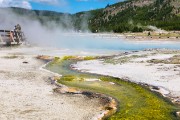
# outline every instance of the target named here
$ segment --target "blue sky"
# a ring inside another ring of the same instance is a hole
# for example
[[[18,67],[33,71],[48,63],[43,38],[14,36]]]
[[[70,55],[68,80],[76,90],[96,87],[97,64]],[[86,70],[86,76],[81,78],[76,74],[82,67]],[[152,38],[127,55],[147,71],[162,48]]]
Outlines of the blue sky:
[[[62,1],[59,2],[59,4],[46,4],[35,2],[31,2],[32,8],[33,9],[44,10],[48,10],[61,12],[72,13],[76,13],[81,11],[85,11],[99,8],[103,8],[108,4],[113,4],[117,2],[117,0],[67,0],[64,3],[64,0],[61,4],[60,2]]]
[[[72,13],[76,13],[81,11],[85,11],[99,8],[103,8],[108,4],[113,4],[119,1],[124,1],[122,0],[0,0],[0,7],[20,7],[29,9],[44,10],[48,10],[60,12]]]

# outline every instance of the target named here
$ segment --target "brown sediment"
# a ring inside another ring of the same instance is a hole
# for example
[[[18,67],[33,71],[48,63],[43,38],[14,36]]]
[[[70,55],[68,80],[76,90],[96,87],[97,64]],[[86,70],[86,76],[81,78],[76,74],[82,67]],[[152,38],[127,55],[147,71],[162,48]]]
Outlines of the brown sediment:
[[[179,105],[180,107],[180,97],[179,96],[175,97],[171,95],[167,96],[169,99],[171,99],[171,101],[175,104]]]
[[[49,56],[45,55],[39,55],[35,58],[45,61],[51,61],[54,57]]]

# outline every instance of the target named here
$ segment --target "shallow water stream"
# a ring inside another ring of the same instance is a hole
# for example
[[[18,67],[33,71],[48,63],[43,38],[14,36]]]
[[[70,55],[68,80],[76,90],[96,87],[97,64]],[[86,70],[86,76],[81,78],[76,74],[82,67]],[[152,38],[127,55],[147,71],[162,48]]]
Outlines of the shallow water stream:
[[[66,85],[70,87],[74,87],[83,90],[88,91],[105,94],[109,96],[110,96],[118,101],[117,112],[109,117],[108,119],[117,120],[121,119],[130,120],[176,120],[180,119],[175,116],[175,112],[179,110],[179,108],[174,105],[168,100],[162,97],[160,94],[152,92],[146,87],[138,85],[137,84],[121,80],[122,79],[105,76],[92,74],[88,73],[84,73],[74,70],[72,70],[70,66],[71,64],[75,64],[78,60],[74,59],[69,59],[65,60],[53,61],[47,65],[46,69],[58,73],[62,75],[62,78],[57,81],[60,83]],[[86,79],[96,79],[101,81],[86,81]]]

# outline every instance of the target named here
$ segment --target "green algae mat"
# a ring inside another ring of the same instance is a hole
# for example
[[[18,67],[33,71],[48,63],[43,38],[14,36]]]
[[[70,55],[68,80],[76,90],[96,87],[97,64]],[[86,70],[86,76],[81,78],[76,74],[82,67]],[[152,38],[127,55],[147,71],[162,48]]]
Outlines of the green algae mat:
[[[63,76],[57,81],[60,83],[68,86],[73,87],[80,89],[97,93],[105,94],[117,100],[119,104],[116,113],[105,119],[116,120],[178,120],[178,119],[175,113],[180,110],[177,106],[173,105],[170,101],[162,97],[160,94],[152,92],[149,89],[131,82],[124,81],[118,78],[111,77],[86,73],[81,73],[81,72],[70,69],[70,65],[75,63],[79,60],[67,58],[69,59],[60,59],[56,58],[56,59],[47,65],[46,68],[47,69],[54,72],[61,74]],[[99,79],[102,81],[85,81],[85,79]],[[116,83],[114,84],[111,83]]]

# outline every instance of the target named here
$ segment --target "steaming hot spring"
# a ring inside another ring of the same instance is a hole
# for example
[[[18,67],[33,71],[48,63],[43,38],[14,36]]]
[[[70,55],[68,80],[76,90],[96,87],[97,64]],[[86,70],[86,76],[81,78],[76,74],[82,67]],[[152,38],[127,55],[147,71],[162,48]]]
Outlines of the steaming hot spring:
[[[0,119],[20,119],[26,120],[33,119],[63,119],[67,120],[72,118],[77,120],[92,119],[104,119],[108,118],[113,119],[125,118],[129,119],[133,117],[145,119],[147,118],[174,119],[178,119],[179,112],[180,91],[179,87],[180,73],[180,53],[179,49],[180,44],[177,40],[172,42],[167,40],[163,42],[159,40],[133,40],[125,38],[125,36],[119,34],[107,33],[100,34],[84,33],[60,33],[57,31],[49,32],[47,34],[43,34],[40,38],[27,35],[30,45],[25,45],[10,47],[2,47],[0,51],[0,89],[1,99],[0,103],[1,107]],[[40,33],[44,33],[47,31],[40,29]]]

